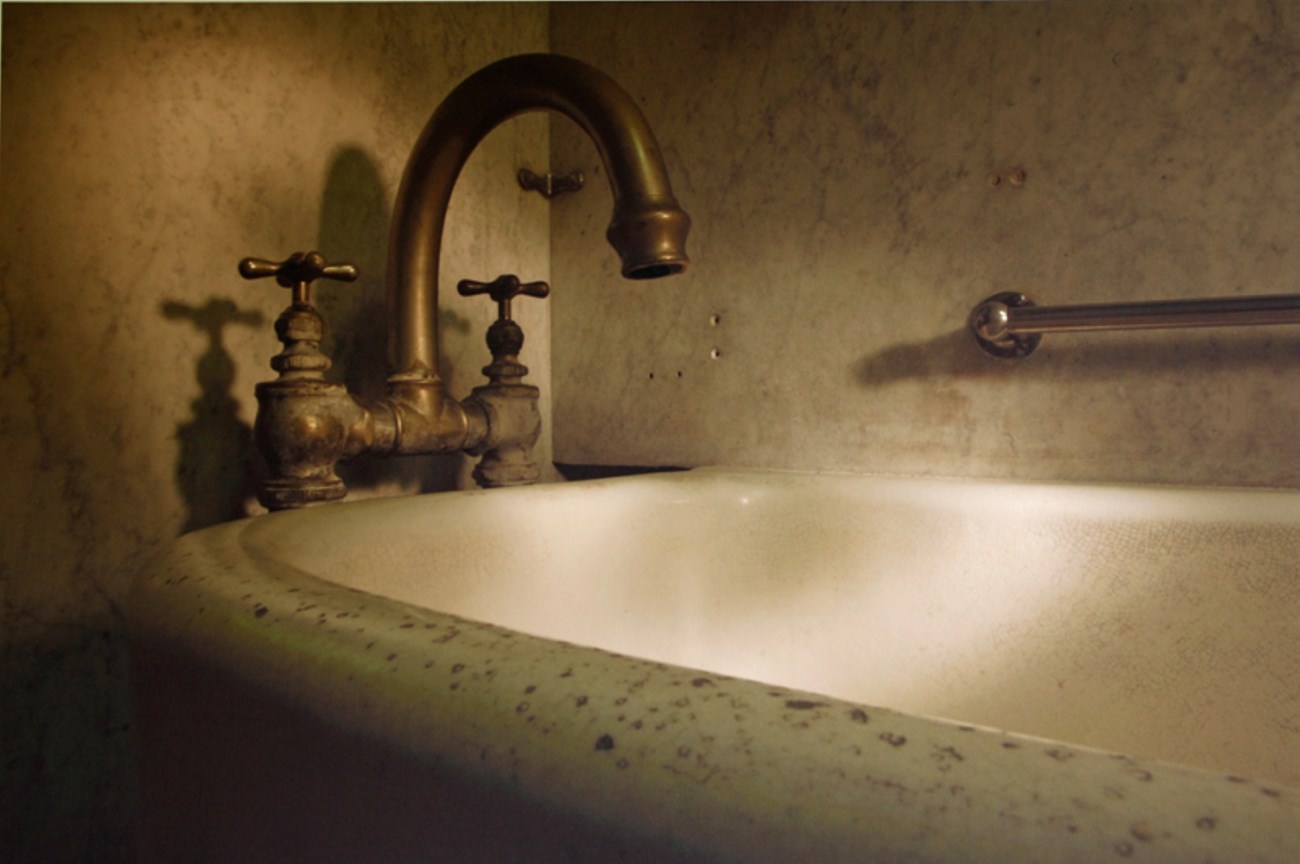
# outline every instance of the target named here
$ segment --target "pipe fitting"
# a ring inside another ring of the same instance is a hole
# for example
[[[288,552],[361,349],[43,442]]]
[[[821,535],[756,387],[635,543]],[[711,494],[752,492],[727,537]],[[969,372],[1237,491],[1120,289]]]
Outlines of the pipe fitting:
[[[486,434],[476,446],[464,448],[472,455],[483,456],[473,472],[474,479],[484,488],[523,485],[534,482],[540,477],[540,469],[533,457],[532,451],[541,434],[541,419],[538,407],[539,387],[522,384],[488,384],[474,389],[463,404],[466,409],[481,413],[486,423]]]
[[[254,428],[255,437],[270,474],[259,493],[259,501],[270,510],[297,508],[340,499],[347,493],[345,485],[335,472],[336,462],[373,448],[377,437],[375,415],[356,401],[342,384],[323,380],[303,379],[279,380],[257,384],[255,391],[260,406]]]
[[[487,436],[487,422],[481,411],[471,410],[447,396],[442,381],[435,377],[395,377],[389,379],[387,403],[394,417],[394,440],[391,452],[398,455],[456,451],[476,446]]]

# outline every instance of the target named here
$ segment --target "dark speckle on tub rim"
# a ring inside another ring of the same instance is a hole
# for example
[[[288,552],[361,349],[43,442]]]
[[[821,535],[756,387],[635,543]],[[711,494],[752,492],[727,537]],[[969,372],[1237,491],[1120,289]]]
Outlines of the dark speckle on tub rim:
[[[935,746],[935,757],[943,761],[954,761],[961,762],[965,761],[964,755],[951,745],[941,746],[937,744]]]
[[[786,700],[785,707],[794,710],[810,710],[822,707],[826,707],[828,703],[809,700]]]
[[[631,776],[628,760],[638,758],[638,771],[654,779],[668,762],[685,774],[701,759],[717,757],[720,763],[733,754],[753,754],[745,768],[763,763],[765,736],[780,735],[805,719],[818,731],[802,736],[838,758],[847,755],[846,746],[858,751],[860,759],[831,764],[832,771],[842,768],[838,776],[859,784],[853,789],[865,789],[859,779],[866,770],[876,774],[870,786],[883,788],[885,779],[900,779],[913,783],[905,772],[918,767],[930,781],[975,778],[974,786],[980,788],[984,772],[962,775],[960,762],[973,763],[983,769],[984,756],[1002,748],[1011,755],[988,764],[989,770],[1034,772],[1033,776],[1061,775],[1062,779],[1072,776],[1064,773],[1084,765],[1108,768],[1096,762],[1096,756],[1069,752],[1069,745],[1057,752],[1027,736],[1018,742],[1004,738],[1002,741],[994,730],[950,723],[931,727],[909,725],[911,716],[894,717],[896,712],[884,707],[856,706],[841,700],[817,701],[817,695],[771,688],[684,670],[667,680],[660,675],[641,694],[633,686],[620,695],[618,686],[637,678],[638,672],[614,665],[608,671],[599,663],[593,672],[587,668],[590,664],[570,661],[569,655],[546,645],[535,654],[515,655],[512,650],[492,645],[486,639],[494,634],[488,629],[462,623],[461,642],[440,650],[427,644],[432,637],[448,632],[448,625],[401,624],[401,627],[426,626],[426,634],[412,633],[425,651],[392,638],[393,618],[384,614],[386,610],[371,616],[370,636],[380,635],[386,645],[379,651],[365,653],[372,662],[365,665],[365,673],[381,667],[376,661],[385,654],[391,662],[398,658],[384,648],[403,647],[402,654],[408,658],[402,665],[411,670],[437,667],[437,674],[421,676],[421,685],[441,691],[435,698],[447,699],[445,686],[459,679],[467,693],[445,702],[446,705],[462,704],[466,698],[485,700],[467,704],[456,712],[481,705],[490,705],[484,716],[506,715],[513,725],[502,726],[506,738],[518,735],[518,740],[532,744],[536,733],[564,729],[562,751],[595,755],[595,761],[584,759],[587,770],[597,769],[596,776],[606,781],[617,778],[626,784]],[[1025,823],[1034,822],[1038,828],[1049,828],[1063,835],[1086,830],[1098,858],[1150,854],[1150,847],[1171,835],[1160,832],[1166,820],[1171,831],[1181,825],[1181,833],[1196,835],[1203,844],[1236,835],[1238,826],[1230,814],[1222,824],[1216,822],[1225,818],[1214,809],[1215,797],[1189,802],[1193,806],[1180,808],[1181,812],[1154,810],[1161,818],[1150,821],[1154,834],[1145,823],[1132,821],[1149,815],[1134,808],[1129,819],[1123,817],[1121,807],[1112,811],[1117,817],[1103,831],[1084,821],[1083,814],[1072,814],[1079,819],[1079,825],[1055,811],[1045,816],[1041,811],[1030,816],[1028,808],[1021,811]],[[1094,794],[1103,790],[1103,782],[1122,784],[1136,796],[1139,785],[1159,794],[1159,786],[1153,790],[1150,773],[1137,767],[1141,763],[1111,763],[1109,770],[1099,770],[1096,779],[1100,781],[1087,787]],[[1233,779],[1233,782],[1249,783],[1250,788],[1232,789],[1222,778],[1224,773],[1206,779],[1219,793],[1244,793],[1250,804],[1270,813],[1277,803],[1268,797],[1287,797],[1288,790],[1266,787],[1272,784]],[[726,729],[723,746],[709,747],[697,742],[697,732],[715,722],[726,728],[731,713],[729,702],[737,710],[745,710],[744,728]],[[356,625],[362,622],[356,618],[348,620],[348,613],[337,613],[337,606],[327,614],[332,625],[335,619],[344,619],[338,631],[354,651],[370,639]],[[259,618],[270,613],[268,608],[254,600],[234,605],[238,619],[252,611]],[[495,691],[478,683],[494,662],[504,666]],[[664,724],[654,725],[665,716],[681,725],[666,735],[650,735],[650,728],[664,728]],[[497,745],[468,751],[496,763],[499,760]],[[955,773],[945,776],[935,774],[931,760],[951,762]],[[698,727],[688,726],[687,709],[693,707],[703,718]],[[611,721],[618,712],[610,704],[617,698],[619,705],[626,705],[626,720]],[[1171,769],[1161,774],[1162,784],[1179,782],[1179,775]],[[294,609],[294,604],[277,600],[278,617]],[[531,722],[533,707],[537,707],[537,723],[525,731],[523,717]],[[949,784],[955,799],[964,795],[963,785]],[[572,678],[572,686],[556,687],[557,676]],[[272,630],[279,618],[246,626],[260,630],[264,622]],[[645,730],[632,732],[627,724],[635,720],[637,728],[645,720]],[[296,617],[304,625],[311,620],[306,614],[308,607],[298,610],[304,613]],[[483,659],[495,647],[498,652],[495,660]],[[543,708],[553,704],[562,708],[553,714]],[[441,670],[450,669],[454,660],[469,661],[456,663],[453,675]],[[629,768],[628,771],[607,772],[609,767]],[[873,730],[850,728],[857,725],[873,725]],[[606,688],[609,678],[618,675],[615,685]],[[946,791],[943,803],[953,806]],[[619,737],[605,730],[619,728]],[[1056,764],[1070,758],[1075,764]],[[514,707],[519,717],[508,717]],[[521,687],[520,680],[534,682]],[[380,647],[374,641],[365,647]],[[593,737],[590,732],[605,727]],[[1023,796],[1017,800],[1023,804],[1028,800]]]

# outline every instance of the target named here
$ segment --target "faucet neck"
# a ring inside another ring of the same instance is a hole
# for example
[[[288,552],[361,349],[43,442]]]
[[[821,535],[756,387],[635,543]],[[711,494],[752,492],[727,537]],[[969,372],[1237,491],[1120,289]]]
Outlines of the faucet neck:
[[[690,221],[673,196],[657,142],[639,109],[627,94],[607,76],[582,62],[556,55],[535,54],[512,57],[483,68],[456,87],[430,117],[409,158],[398,193],[390,239],[388,263],[390,382],[437,380],[437,310],[440,249],[447,209],[456,179],[476,145],[498,125],[516,115],[535,110],[553,110],[572,118],[593,140],[604,163],[614,197],[614,212],[607,236],[623,257],[623,275],[643,279],[682,271],[686,264],[684,242]]]

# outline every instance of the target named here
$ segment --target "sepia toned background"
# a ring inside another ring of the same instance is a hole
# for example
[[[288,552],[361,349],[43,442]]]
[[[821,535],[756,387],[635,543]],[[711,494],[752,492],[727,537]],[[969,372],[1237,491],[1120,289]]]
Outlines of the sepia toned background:
[[[7,460],[0,509],[4,850],[17,861],[130,860],[133,811],[129,676],[119,611],[135,566],[177,534],[251,513],[253,383],[267,378],[283,290],[238,279],[234,264],[243,256],[281,257],[310,247],[362,267],[360,282],[318,288],[337,376],[372,394],[384,377],[383,263],[392,202],[407,153],[431,111],[456,82],[486,63],[517,52],[555,50],[596,64],[632,93],[660,139],[678,198],[694,219],[689,274],[651,284],[623,282],[604,239],[610,196],[593,148],[568,121],[534,115],[507,122],[472,157],[453,197],[442,276],[443,370],[457,396],[477,383],[492,304],[455,297],[454,281],[509,273],[553,283],[549,301],[517,303],[532,380],[543,388],[543,462],[631,466],[749,465],[781,468],[1065,480],[1295,487],[1300,479],[1296,383],[1300,336],[1288,329],[1047,338],[1034,356],[1014,364],[982,355],[962,327],[972,305],[995,291],[1022,290],[1044,304],[1292,292],[1300,265],[1300,7],[1240,1],[1190,4],[530,4],[3,6],[0,112],[0,446]],[[468,466],[457,456],[359,463],[345,469],[357,498],[463,487]],[[549,203],[514,185],[517,169],[584,171],[587,188]]]

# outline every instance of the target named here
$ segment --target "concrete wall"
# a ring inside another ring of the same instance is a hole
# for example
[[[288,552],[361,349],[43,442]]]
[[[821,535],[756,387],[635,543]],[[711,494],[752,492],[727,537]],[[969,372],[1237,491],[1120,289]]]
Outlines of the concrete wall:
[[[270,282],[244,283],[234,267],[247,254],[279,258],[312,248],[361,266],[363,277],[351,285],[321,283],[318,302],[335,335],[327,344],[339,378],[372,393],[384,375],[383,267],[391,206],[406,156],[433,108],[457,81],[493,59],[546,48],[546,8],[521,4],[39,6],[5,4],[3,11],[0,242],[0,448],[6,458],[0,504],[0,600],[3,604],[1,860],[48,862],[128,860],[133,807],[127,670],[117,608],[135,564],[178,533],[242,515],[251,509],[253,383],[275,377],[266,363],[279,348],[271,327],[288,294]],[[546,168],[547,124],[537,116],[511,122],[491,135],[467,166],[454,199],[445,246],[444,285],[511,272],[546,279],[548,207],[514,185],[518,167]],[[489,358],[482,339],[494,309],[443,292],[443,351],[453,393],[465,396]],[[454,457],[354,465],[348,478],[359,496],[446,488],[465,482],[462,460]],[[546,381],[546,306],[518,304],[529,341],[524,360]]]
[[[0,447],[7,459],[0,513],[2,815],[6,860],[129,860],[132,812],[128,683],[117,607],[134,565],[178,533],[249,513],[253,384],[266,378],[283,291],[237,279],[235,261],[314,247],[363,268],[359,284],[320,288],[339,377],[368,392],[383,378],[382,268],[390,208],[405,156],[432,108],[458,79],[497,57],[550,47],[600,65],[634,95],[660,137],[680,200],[695,218],[692,273],[654,285],[622,283],[603,237],[610,202],[594,152],[568,121],[521,117],[492,135],[470,162],[453,201],[443,276],[443,362],[458,396],[477,381],[490,305],[448,296],[456,278],[552,278],[551,301],[519,304],[535,381],[555,397],[555,454],[561,461],[600,464],[739,464],[924,474],[1295,486],[1300,480],[1295,330],[1058,337],[1018,365],[981,355],[961,328],[971,305],[994,291],[1023,290],[1047,304],[1291,291],[1300,262],[1300,148],[1296,147],[1300,26],[1294,6],[1236,2],[1187,4],[742,4],[186,6],[4,6],[0,84]],[[461,459],[353,465],[354,495],[401,494],[463,484]],[[585,170],[588,189],[548,204],[513,187],[516,168]]]
[[[636,96],[666,153],[677,197],[694,218],[691,273],[648,286],[620,281],[613,256],[596,250],[610,209],[603,189],[558,200],[553,211],[555,453],[563,461],[647,465],[729,464],[896,473],[1103,481],[1297,486],[1300,482],[1300,400],[1295,399],[1300,329],[1048,337],[1033,357],[1012,363],[982,354],[962,327],[972,306],[995,291],[1024,291],[1041,305],[1293,292],[1300,267],[1300,58],[1300,8],[1288,3],[1214,3],[846,4],[556,4],[552,11],[552,48],[601,66]],[[555,120],[552,147],[556,169],[598,172],[594,151],[573,125]]]

